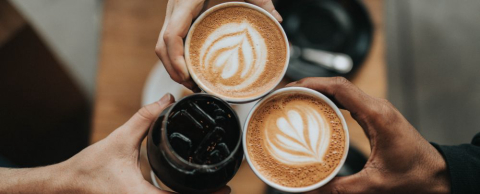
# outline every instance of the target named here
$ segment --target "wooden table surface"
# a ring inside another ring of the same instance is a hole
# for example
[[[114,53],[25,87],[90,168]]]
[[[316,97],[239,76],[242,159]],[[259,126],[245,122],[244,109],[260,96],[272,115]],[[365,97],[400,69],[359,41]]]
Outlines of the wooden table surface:
[[[166,1],[152,1],[148,0],[122,1],[106,0],[104,6],[103,23],[97,81],[97,87],[93,119],[93,125],[91,143],[99,141],[125,122],[141,107],[141,97],[144,84],[151,69],[158,60],[154,52],[154,48],[165,16]],[[369,0],[364,2],[369,11],[375,27],[373,43],[370,53],[362,67],[350,80],[369,95],[386,98],[386,68],[384,51],[385,49],[383,16],[383,0]],[[229,184],[236,193],[263,193],[265,186],[253,173],[245,161],[236,176]],[[357,147],[365,155],[370,155],[370,145],[362,129],[351,117],[347,111],[343,111],[349,130],[352,145]],[[146,177],[149,168],[148,163],[142,162],[142,169]],[[222,1],[216,1],[210,1],[210,7]],[[145,156],[145,150],[141,153]]]

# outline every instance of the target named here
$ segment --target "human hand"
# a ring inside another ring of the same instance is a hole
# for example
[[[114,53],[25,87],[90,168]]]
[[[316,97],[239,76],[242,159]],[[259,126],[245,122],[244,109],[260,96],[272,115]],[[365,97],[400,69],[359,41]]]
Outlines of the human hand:
[[[191,25],[193,19],[199,15],[204,5],[205,0],[169,0],[167,6],[165,20],[156,45],[155,51],[157,55],[162,62],[165,68],[173,80],[196,92],[200,91],[197,85],[193,81],[189,75],[184,57],[184,44],[183,40],[186,36]],[[254,4],[263,8],[270,13],[280,22],[282,21],[282,17],[280,15],[275,9],[271,0],[246,0],[246,2]]]
[[[310,88],[318,91],[326,95],[342,108],[348,110],[352,116],[360,125],[369,139],[372,152],[362,171],[350,176],[334,178],[326,185],[310,193],[410,193],[450,193],[450,182],[445,160],[442,156],[429,142],[425,140],[391,103],[384,99],[375,98],[366,94],[343,77],[335,78],[307,78],[288,84],[287,87],[293,86]]]
[[[175,101],[171,94],[167,94],[156,102],[145,106],[138,111],[134,116],[104,139],[88,147],[68,160],[59,164],[65,167],[66,171],[72,179],[70,180],[71,184],[76,186],[73,192],[88,193],[170,193],[158,189],[144,179],[140,169],[139,156],[141,144],[146,135],[150,125],[167,106]],[[229,193],[230,189],[226,187],[217,193]]]

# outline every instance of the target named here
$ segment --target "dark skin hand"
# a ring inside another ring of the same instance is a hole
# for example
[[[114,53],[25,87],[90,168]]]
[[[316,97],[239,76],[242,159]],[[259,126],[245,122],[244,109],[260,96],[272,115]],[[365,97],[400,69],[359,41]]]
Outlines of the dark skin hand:
[[[349,111],[354,119],[360,124],[370,141],[371,149],[371,154],[362,171],[350,176],[334,178],[330,183],[310,193],[450,193],[450,181],[445,160],[439,152],[426,140],[416,130],[391,103],[386,100],[369,96],[344,78],[338,77],[336,78],[307,78],[288,84],[287,87],[292,86],[311,88],[324,94],[334,101],[339,106]]]

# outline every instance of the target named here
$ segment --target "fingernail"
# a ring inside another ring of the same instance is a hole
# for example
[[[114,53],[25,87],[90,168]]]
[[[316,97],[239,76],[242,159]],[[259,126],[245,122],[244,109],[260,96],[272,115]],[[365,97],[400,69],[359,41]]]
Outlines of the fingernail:
[[[165,104],[169,103],[172,97],[173,96],[169,93],[166,94],[157,102],[162,105]]]
[[[283,20],[283,19],[280,14],[279,14],[277,10],[273,10],[275,11],[272,11],[272,15],[281,23]]]

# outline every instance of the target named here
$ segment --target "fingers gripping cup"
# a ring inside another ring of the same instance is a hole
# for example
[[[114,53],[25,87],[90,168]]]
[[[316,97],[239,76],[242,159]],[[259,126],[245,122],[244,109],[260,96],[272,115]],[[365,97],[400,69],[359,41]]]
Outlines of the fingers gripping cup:
[[[251,4],[238,2],[231,2],[217,5],[211,8],[198,17],[191,27],[185,42],[185,57],[188,69],[192,78],[203,91],[220,97],[228,102],[241,103],[253,101],[260,98],[270,92],[281,80],[286,72],[289,56],[289,50],[288,41],[284,31],[276,19],[263,9]]]
[[[195,94],[186,97],[165,109],[151,127],[148,133],[147,148],[147,153],[150,165],[154,173],[166,186],[175,191],[182,193],[205,193],[215,191],[225,186],[227,182],[232,179],[239,167],[243,159],[243,150],[241,146],[242,131],[237,116],[232,108],[225,102],[217,97],[212,96],[208,94]]]
[[[248,115],[244,128],[243,141],[243,146],[247,161],[256,175],[267,184],[279,190],[289,192],[306,192],[323,186],[335,176],[343,165],[347,155],[349,144],[348,130],[342,114],[333,102],[323,95],[311,89],[295,87],[290,87],[277,90],[258,102]]]

